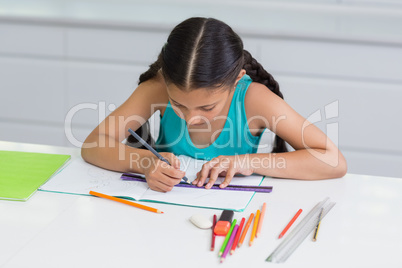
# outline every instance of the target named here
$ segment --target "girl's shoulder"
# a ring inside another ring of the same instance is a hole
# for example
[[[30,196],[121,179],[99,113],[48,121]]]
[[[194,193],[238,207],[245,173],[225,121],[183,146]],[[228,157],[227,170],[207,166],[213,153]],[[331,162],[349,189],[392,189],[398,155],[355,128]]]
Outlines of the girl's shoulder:
[[[266,86],[260,83],[252,82],[249,86],[245,95],[245,108],[247,113],[251,115],[253,114],[256,115],[260,114],[259,111],[263,108],[265,109],[269,107],[274,105],[280,98],[274,93]]]
[[[244,105],[246,113],[248,120],[254,122],[252,127],[257,128],[265,128],[266,123],[265,121],[275,114],[275,110],[279,102],[280,103],[284,101],[274,93],[266,86],[260,83],[252,82],[249,86],[246,93],[244,101]]]
[[[132,99],[140,100],[144,103],[148,103],[152,105],[164,104],[168,104],[168,96],[165,82],[163,78],[162,74],[158,73],[156,76],[142,83],[138,86],[130,97]]]

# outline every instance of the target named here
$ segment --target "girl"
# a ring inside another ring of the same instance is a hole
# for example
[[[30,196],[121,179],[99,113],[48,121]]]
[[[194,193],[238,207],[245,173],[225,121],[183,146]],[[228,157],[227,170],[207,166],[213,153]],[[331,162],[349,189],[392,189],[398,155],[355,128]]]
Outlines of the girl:
[[[87,138],[82,147],[82,157],[88,162],[107,169],[123,172],[143,173],[151,189],[164,192],[169,191],[180,182],[185,173],[179,170],[180,163],[175,155],[182,155],[209,160],[202,167],[193,183],[201,187],[209,179],[205,188],[209,189],[219,176],[226,176],[220,187],[226,187],[235,174],[250,175],[254,173],[275,177],[299,179],[323,179],[341,177],[347,172],[346,161],[336,146],[315,126],[309,123],[284,101],[277,82],[243,47],[242,40],[229,26],[219,20],[208,18],[190,18],[176,26],[170,34],[157,59],[146,72],[140,76],[138,87],[127,100],[104,120]],[[128,136],[128,127],[147,137],[145,122],[157,109],[161,115],[160,132],[155,146],[172,165],[170,166],[159,160],[147,149],[129,147],[121,142]],[[257,153],[262,133],[266,129],[276,134],[271,153]],[[294,148],[293,152],[288,152],[284,141]]]

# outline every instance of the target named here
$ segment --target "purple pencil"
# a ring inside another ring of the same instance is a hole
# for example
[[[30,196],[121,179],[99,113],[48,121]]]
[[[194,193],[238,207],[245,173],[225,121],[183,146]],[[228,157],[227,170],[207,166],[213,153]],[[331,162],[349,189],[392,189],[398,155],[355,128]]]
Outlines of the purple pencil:
[[[235,225],[229,240],[223,253],[220,261],[222,263],[226,257],[231,248],[234,241],[234,239],[238,230],[239,225],[237,224]]]

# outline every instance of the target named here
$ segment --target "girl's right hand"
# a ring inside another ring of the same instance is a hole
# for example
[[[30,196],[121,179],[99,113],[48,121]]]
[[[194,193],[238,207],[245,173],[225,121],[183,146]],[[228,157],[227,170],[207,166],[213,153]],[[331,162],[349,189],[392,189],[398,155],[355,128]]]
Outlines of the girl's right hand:
[[[170,165],[160,160],[155,156],[150,159],[150,164],[144,167],[144,174],[149,187],[153,190],[161,192],[166,192],[171,191],[176,184],[180,183],[182,178],[185,176],[185,172],[180,170],[180,162],[178,158],[172,153],[163,152],[165,153],[160,153],[165,159],[169,161]]]

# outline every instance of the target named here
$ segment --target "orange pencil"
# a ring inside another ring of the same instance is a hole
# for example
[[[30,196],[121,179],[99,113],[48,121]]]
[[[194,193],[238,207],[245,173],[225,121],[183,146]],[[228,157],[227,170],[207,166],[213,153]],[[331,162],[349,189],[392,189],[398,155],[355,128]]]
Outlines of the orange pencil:
[[[250,226],[254,216],[254,213],[251,213],[249,218],[247,222],[243,232],[241,236],[239,241],[238,246],[240,248],[244,240],[248,230]]]
[[[259,222],[260,210],[257,210],[255,219],[254,220],[253,228],[252,231],[250,239],[249,246],[252,246],[255,236],[257,230],[258,222]]]
[[[157,213],[163,213],[163,212],[157,209],[143,205],[136,203],[123,199],[115,197],[100,193],[92,191],[90,191],[89,194],[99,197],[115,201],[132,206],[149,211]]]
[[[258,237],[261,231],[264,218],[266,209],[266,204],[264,201],[263,205],[259,219],[258,225],[256,233],[256,237]]]

